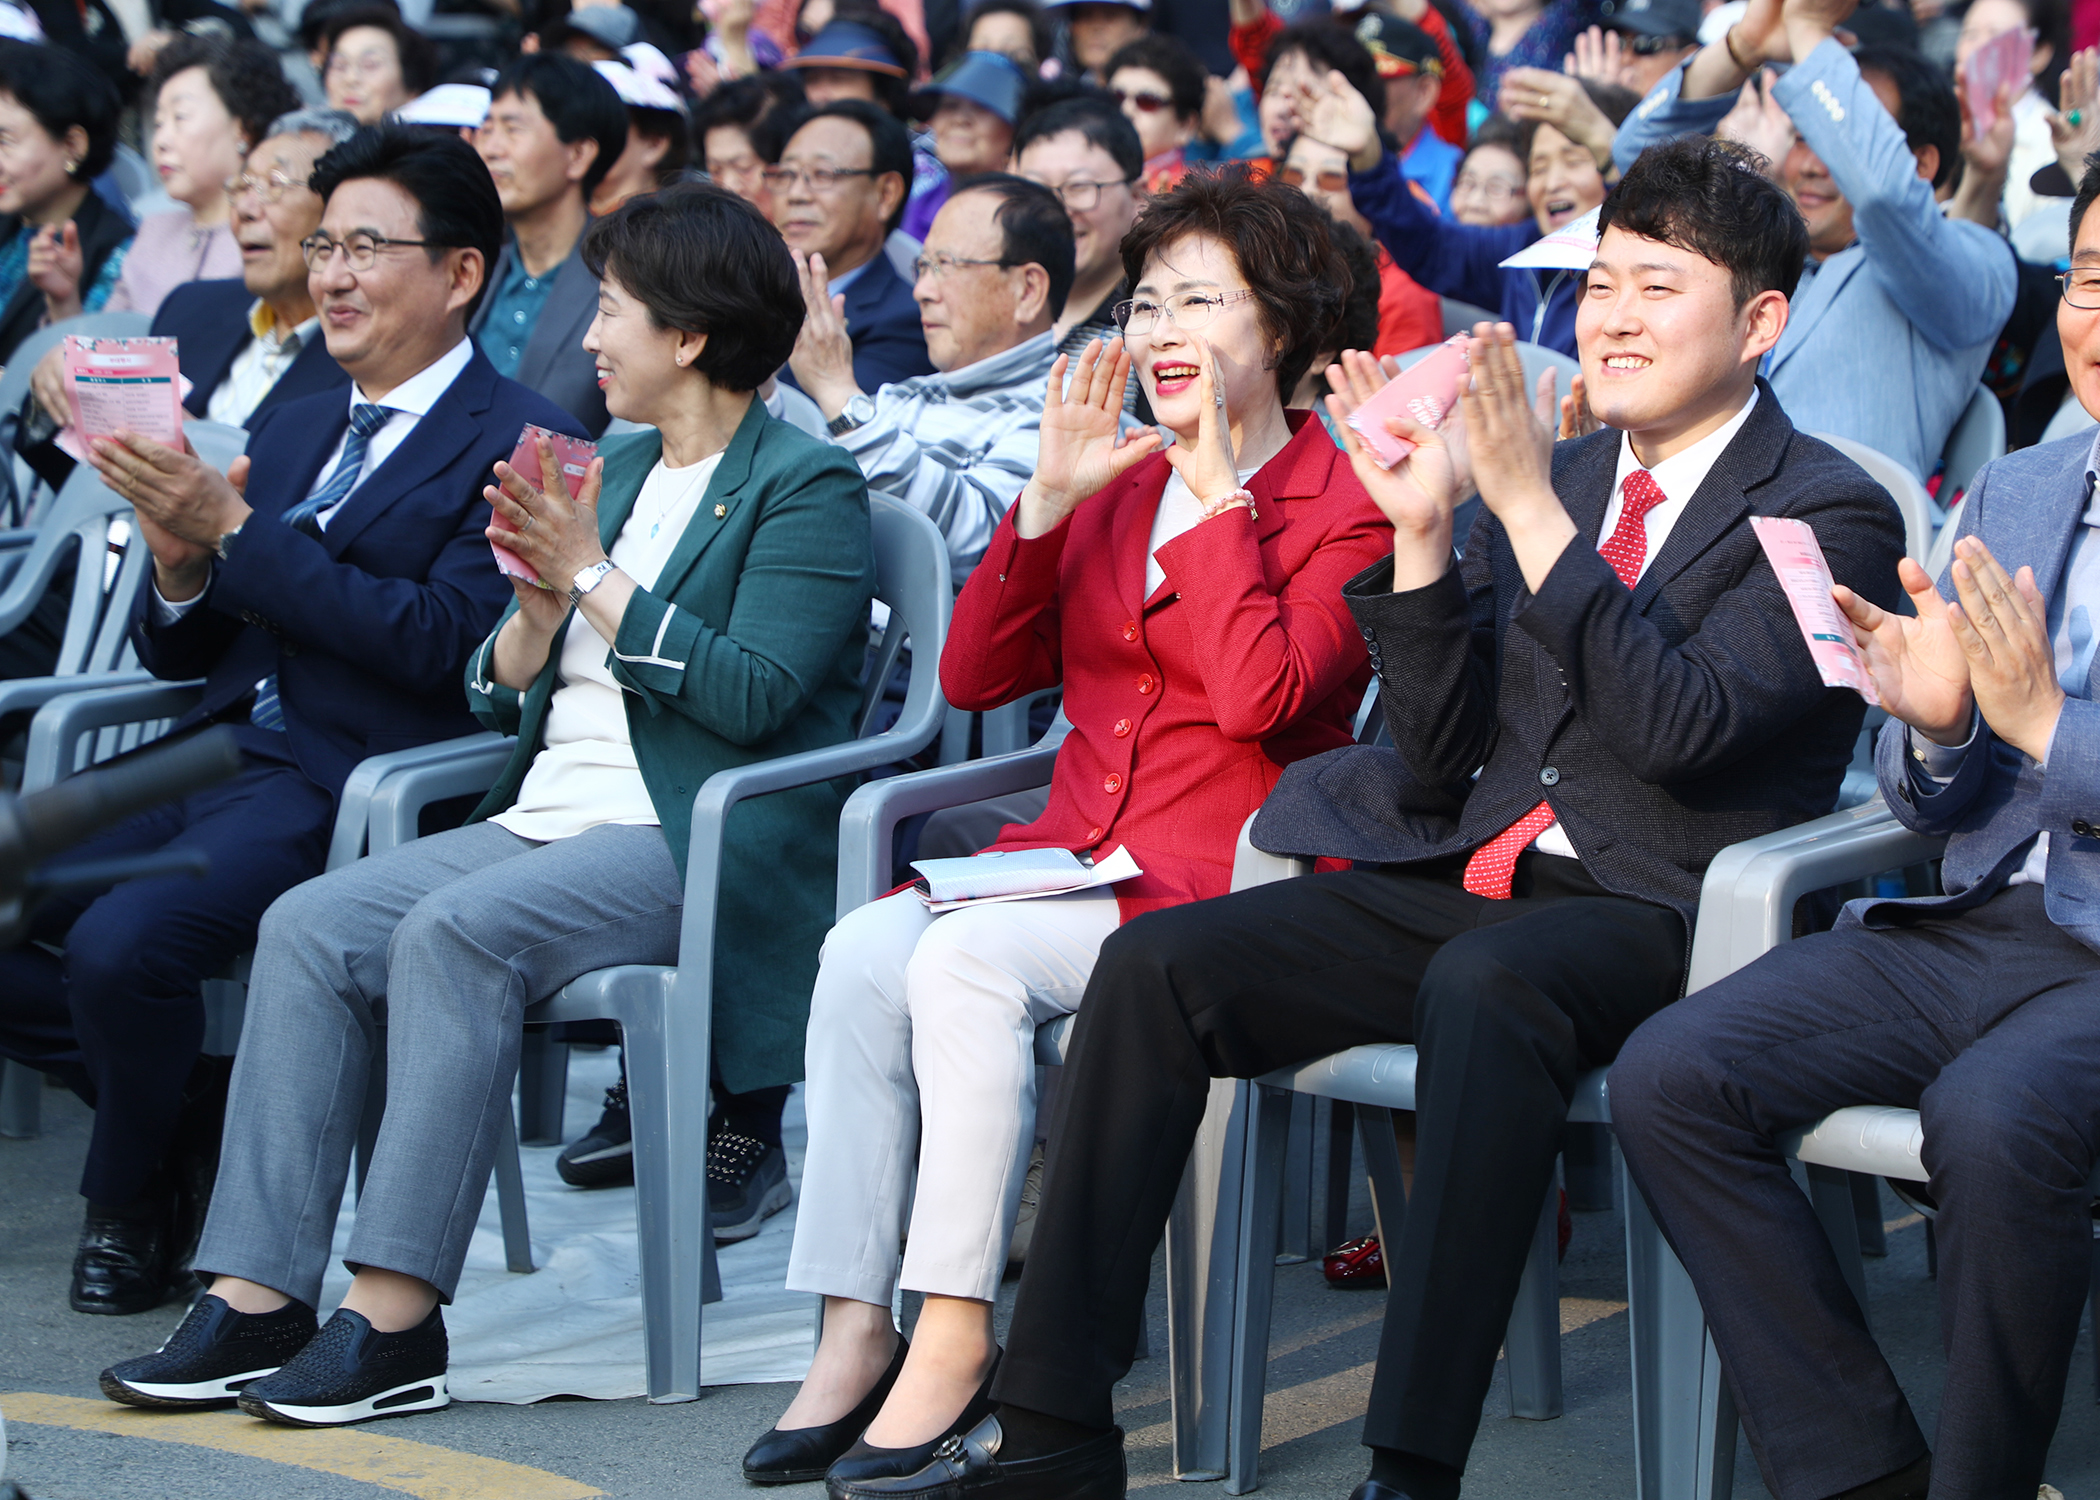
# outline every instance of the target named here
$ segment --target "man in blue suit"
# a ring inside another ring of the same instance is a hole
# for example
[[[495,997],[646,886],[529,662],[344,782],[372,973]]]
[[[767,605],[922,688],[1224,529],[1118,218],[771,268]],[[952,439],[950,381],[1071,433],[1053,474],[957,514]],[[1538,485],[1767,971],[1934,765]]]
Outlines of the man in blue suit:
[[[143,1312],[180,1287],[212,1177],[225,1067],[201,1062],[201,983],[253,943],[261,913],[278,894],[322,870],[341,786],[360,759],[474,731],[458,684],[468,655],[493,625],[511,591],[489,555],[481,490],[528,422],[580,436],[578,423],[543,397],[497,375],[464,332],[502,242],[502,208],[480,158],[456,136],[387,126],[362,131],[321,158],[312,181],[327,206],[305,253],[325,339],[353,386],[279,404],[255,420],[247,453],[223,476],[194,458],[131,434],[92,443],[95,467],[132,503],[155,568],[135,607],[134,636],[142,661],[160,678],[206,680],[202,702],[176,727],[234,723],[246,765],[234,781],[135,819],[77,852],[82,859],[168,848],[204,851],[213,861],[206,879],[142,879],[44,910],[33,937],[65,946],[63,959],[34,942],[0,955],[0,1039],[69,1026],[79,1045],[72,1078],[97,1111],[81,1189],[90,1202],[70,1295],[76,1311]]]
[[[1648,1020],[1611,1072],[1611,1106],[1628,1164],[1693,1279],[1769,1490],[1782,1500],[1840,1496],[1988,1500],[2036,1494],[2063,1399],[2093,1256],[2088,1181],[2100,1156],[2100,720],[2092,619],[2100,609],[2100,446],[2089,431],[1991,463],[1971,487],[1952,564],[1936,588],[1914,561],[1900,566],[1916,615],[1898,617],[1840,590],[1889,714],[1876,757],[1882,796],[1904,825],[1948,838],[1939,897],[1850,904],[1833,932],[1796,940]],[[1919,1109],[1935,1219],[1947,1374],[1932,1453],[1805,1198],[1790,1181],[1780,1138],[1837,1108],[1862,1103]],[[2100,412],[2100,156],[2090,161],[2071,213],[2073,252],[2057,320],[2074,388],[2087,411]]]
[[[892,116],[864,100],[845,99],[812,110],[789,138],[777,165],[765,169],[774,219],[801,268],[820,279],[845,322],[852,346],[854,382],[862,392],[933,371],[912,286],[891,267],[883,242],[900,221],[912,176],[911,146],[903,127]],[[792,368],[782,370],[780,380],[801,388]]]

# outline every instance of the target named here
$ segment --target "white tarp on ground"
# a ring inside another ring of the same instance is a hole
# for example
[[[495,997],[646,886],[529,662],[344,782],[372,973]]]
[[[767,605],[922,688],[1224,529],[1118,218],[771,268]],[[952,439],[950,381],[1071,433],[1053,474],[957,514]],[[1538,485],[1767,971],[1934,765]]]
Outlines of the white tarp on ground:
[[[523,1404],[558,1394],[610,1400],[644,1395],[643,1321],[635,1231],[635,1191],[631,1187],[583,1191],[563,1185],[553,1168],[559,1147],[527,1148],[522,1153],[536,1272],[518,1276],[506,1271],[496,1193],[490,1186],[455,1301],[445,1312],[450,1342],[450,1390],[455,1399]],[[703,1321],[703,1382],[708,1385],[800,1381],[813,1352],[815,1298],[783,1289],[795,1218],[792,1207],[768,1219],[758,1235],[720,1252],[724,1301],[706,1306]],[[616,1051],[572,1052],[564,1132],[573,1139],[598,1119],[603,1092],[618,1077]],[[347,1192],[336,1238],[336,1262],[324,1290],[323,1308],[333,1308],[347,1288],[349,1276],[340,1264],[355,1211]],[[799,1088],[787,1108],[784,1133],[791,1182],[799,1184],[805,1135]]]

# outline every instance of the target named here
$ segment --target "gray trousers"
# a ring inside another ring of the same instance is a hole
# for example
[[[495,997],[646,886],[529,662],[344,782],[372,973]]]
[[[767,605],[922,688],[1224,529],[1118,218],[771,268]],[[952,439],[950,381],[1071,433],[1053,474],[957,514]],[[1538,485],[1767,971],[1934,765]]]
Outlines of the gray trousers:
[[[523,1009],[586,972],[617,964],[675,964],[682,906],[681,880],[658,827],[604,825],[574,837],[540,845],[485,822],[426,838],[303,883],[275,901],[262,922],[228,1108],[217,1186],[195,1263],[205,1274],[240,1276],[317,1306],[374,1054],[383,1026],[388,1097],[346,1261],[421,1278],[451,1300],[481,1207],[517,1069]]]

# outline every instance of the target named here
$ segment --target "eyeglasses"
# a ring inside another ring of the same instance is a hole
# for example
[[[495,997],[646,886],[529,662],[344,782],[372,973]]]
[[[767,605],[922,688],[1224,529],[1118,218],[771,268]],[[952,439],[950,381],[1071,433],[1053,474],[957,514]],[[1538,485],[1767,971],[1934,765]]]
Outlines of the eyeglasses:
[[[1120,107],[1134,107],[1142,113],[1154,113],[1171,107],[1173,101],[1170,97],[1149,91],[1128,92],[1121,90],[1111,90]]]
[[[812,192],[827,195],[835,191],[846,178],[878,176],[874,169],[805,168],[789,166],[768,166],[761,174],[768,187],[777,192],[791,191],[797,183],[806,183]]]
[[[1524,185],[1504,178],[1477,177],[1462,173],[1454,183],[1452,191],[1454,195],[1464,192],[1478,194],[1492,203],[1514,202],[1524,197],[1525,191]]]
[[[305,190],[309,187],[308,180],[292,178],[275,169],[265,178],[246,173],[227,179],[223,188],[230,198],[245,192],[253,192],[264,204],[278,204],[287,193],[296,189]]]
[[[2057,276],[2063,300],[2074,308],[2085,310],[2100,310],[2100,269],[2079,269]]]
[[[1138,179],[1133,177],[1113,182],[1103,182],[1076,178],[1050,190],[1057,195],[1068,211],[1087,212],[1098,207],[1102,192],[1112,186],[1132,187]],[[1030,179],[1046,187],[1051,186],[1036,179]]]
[[[372,269],[379,252],[390,247],[429,247],[436,243],[426,240],[395,239],[376,234],[357,232],[339,242],[322,233],[310,236],[300,241],[300,250],[309,269],[318,269],[328,264],[338,250],[342,252],[352,270],[362,272]]]
[[[930,277],[937,279],[944,278],[958,266],[1010,268],[1014,263],[1003,258],[991,259],[962,257],[937,253],[932,255],[921,254],[912,261],[914,280]]]
[[[1694,44],[1694,40],[1672,35],[1654,35],[1629,33],[1619,32],[1622,49],[1637,56],[1648,57],[1671,51],[1679,51]]]
[[[1348,189],[1348,177],[1345,171],[1330,169],[1321,169],[1310,176],[1303,169],[1295,164],[1286,164],[1278,172],[1277,177],[1286,185],[1302,189],[1311,181],[1318,191],[1329,193],[1341,193]]]
[[[1162,303],[1145,300],[1128,300],[1115,304],[1111,311],[1114,320],[1127,337],[1136,338],[1150,336],[1163,314],[1177,329],[1186,332],[1198,330],[1210,324],[1218,312],[1227,305],[1254,297],[1252,289],[1212,294],[1190,293],[1168,298]]]

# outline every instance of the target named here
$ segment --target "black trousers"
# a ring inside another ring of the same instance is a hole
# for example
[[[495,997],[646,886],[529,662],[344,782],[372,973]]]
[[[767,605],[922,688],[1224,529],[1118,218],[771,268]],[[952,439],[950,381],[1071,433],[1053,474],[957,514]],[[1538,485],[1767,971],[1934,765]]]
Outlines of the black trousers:
[[[1214,1077],[1250,1077],[1366,1042],[1414,1042],[1420,1049],[1415,1187],[1397,1244],[1386,1247],[1390,1292],[1364,1441],[1463,1467],[1477,1427],[1576,1083],[1587,1070],[1609,1062],[1638,1023],[1679,996],[1687,946],[1682,921],[1672,910],[1605,894],[1576,861],[1531,853],[1519,860],[1515,900],[1491,902],[1459,888],[1460,864],[1316,875],[1146,915],[1122,927],[1104,946],[1081,1008],[1053,1124],[1042,1202],[996,1391],[998,1400],[1100,1427],[1112,1422],[1111,1389],[1131,1365],[1153,1250],[1164,1228]]]
[[[1845,1105],[1876,1103],[1921,1110],[1939,1256],[1938,1285],[1947,1368],[1933,1462],[1932,1500],[1992,1500],[2035,1494],[2062,1404],[2093,1253],[2088,1179],[2100,1157],[2100,958],[2048,919],[2040,886],[2021,885],[1965,913],[1937,917],[1898,907],[1893,930],[1849,926],[1787,944],[1650,1021],[1630,1043],[1611,1073],[1612,1113],[1627,1163],[1694,1281],[1768,1488],[1782,1500],[1818,1500],[1906,1466],[1927,1451],[1924,1437],[1777,1145],[1778,1137]]]
[[[211,859],[209,876],[136,879],[103,891],[68,894],[38,910],[29,941],[0,952],[0,1054],[56,1073],[78,1088],[97,1112],[81,1183],[82,1196],[100,1203],[128,1203],[147,1188],[170,1143],[204,1036],[201,984],[254,942],[260,917],[277,895],[322,871],[334,816],[333,797],[293,766],[249,757],[242,773],[220,785],[130,819],[71,852],[69,862],[169,848],[202,849]],[[63,958],[38,944],[64,942]]]

